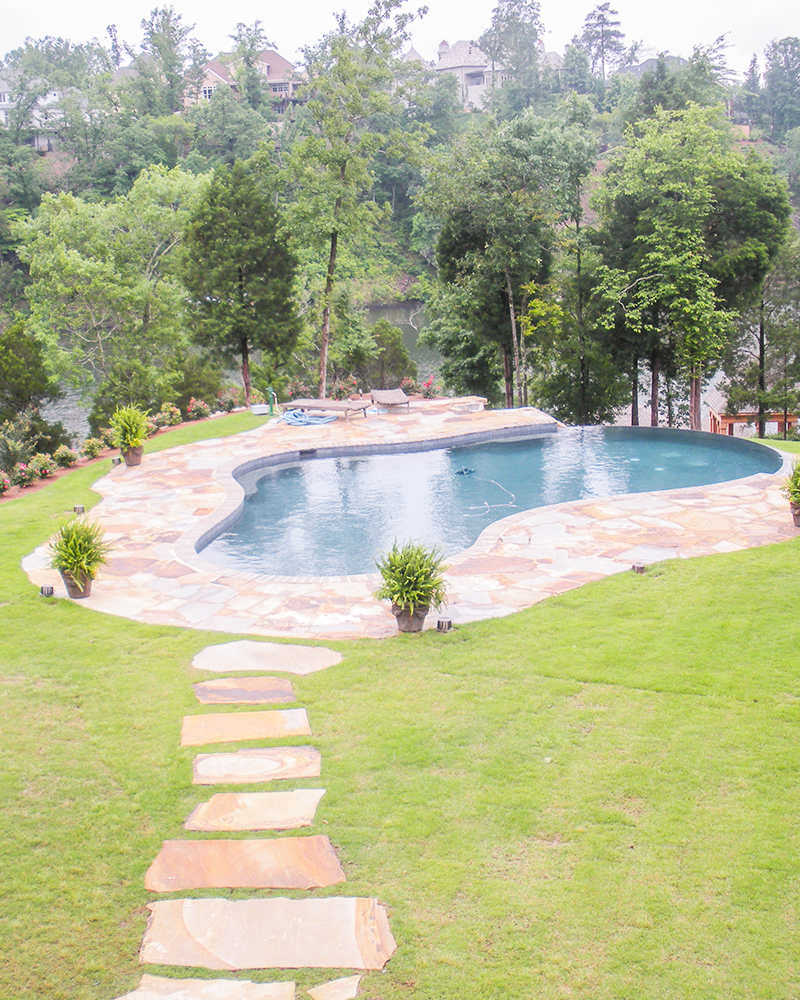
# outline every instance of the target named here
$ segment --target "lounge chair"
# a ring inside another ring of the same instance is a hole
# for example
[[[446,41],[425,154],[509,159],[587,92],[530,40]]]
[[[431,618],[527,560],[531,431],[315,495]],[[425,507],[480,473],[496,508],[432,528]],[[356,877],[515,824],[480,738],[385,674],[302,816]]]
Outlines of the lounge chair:
[[[407,409],[410,409],[410,400],[402,388],[387,390],[371,390],[371,396],[372,402],[381,406],[395,406],[406,405]]]
[[[299,399],[280,404],[283,410],[300,410],[304,411],[323,410],[335,412],[344,412],[347,423],[351,412],[362,411],[366,418],[366,409],[372,405],[371,400],[341,400],[319,399]]]

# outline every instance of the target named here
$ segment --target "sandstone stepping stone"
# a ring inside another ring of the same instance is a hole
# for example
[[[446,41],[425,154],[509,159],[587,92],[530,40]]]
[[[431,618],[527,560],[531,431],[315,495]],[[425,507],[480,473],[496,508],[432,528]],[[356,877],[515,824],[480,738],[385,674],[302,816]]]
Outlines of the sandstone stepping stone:
[[[291,682],[284,678],[264,677],[226,678],[216,678],[212,680],[198,683],[193,686],[198,701],[202,704],[263,704],[293,702],[295,698]]]
[[[199,669],[217,672],[256,670],[275,670],[304,675],[338,664],[342,659],[341,654],[327,648],[242,640],[205,647],[193,658],[192,665]]]
[[[299,708],[257,712],[219,713],[184,717],[181,734],[181,746],[187,746],[230,742],[240,740],[279,738],[312,735],[306,710]]]
[[[346,877],[327,835],[263,840],[167,840],[145,875],[145,888],[156,893],[203,888],[251,888],[306,889],[323,887],[344,882]]]
[[[361,975],[354,976],[337,979],[306,991],[313,1000],[353,1000],[357,997],[358,987],[362,977]]]
[[[145,974],[136,990],[121,997],[117,1000],[295,1000],[296,990],[294,982],[286,982],[266,984],[258,984],[243,980],[228,980],[174,979],[152,976]]]
[[[200,754],[193,761],[193,783],[202,785],[217,784],[242,784],[280,779],[320,776],[321,760],[319,752],[311,746],[240,750],[234,753]]]
[[[206,832],[276,830],[289,829],[311,825],[320,799],[326,792],[322,789],[310,790],[296,790],[289,792],[219,793],[195,808],[184,824],[185,829]]]
[[[347,968],[363,970],[381,970],[396,950],[385,909],[376,899],[335,897],[297,900],[279,897],[233,901],[216,898],[163,900],[148,904],[151,914],[140,951],[140,962],[233,971],[238,969]]]

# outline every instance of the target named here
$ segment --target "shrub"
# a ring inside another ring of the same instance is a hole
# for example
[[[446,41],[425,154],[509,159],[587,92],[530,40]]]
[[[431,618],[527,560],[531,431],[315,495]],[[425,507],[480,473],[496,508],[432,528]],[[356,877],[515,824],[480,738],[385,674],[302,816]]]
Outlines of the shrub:
[[[304,382],[300,379],[294,378],[289,383],[287,387],[287,398],[290,400],[305,398],[315,398],[316,393],[316,389]]]
[[[434,376],[432,375],[429,379],[424,382],[421,387],[421,391],[424,398],[429,399],[435,397],[441,393],[441,387],[434,383]]]
[[[81,449],[84,456],[91,460],[97,458],[100,453],[106,446],[103,440],[99,438],[94,438],[90,437],[84,441]]]
[[[217,395],[219,409],[225,412],[231,412],[236,408],[241,405],[241,392],[238,387],[233,386],[221,390]]]
[[[50,544],[51,558],[50,565],[59,572],[71,574],[80,588],[84,589],[86,581],[93,580],[106,559],[111,546],[104,541],[104,532],[99,522],[76,516],[64,522]]]
[[[147,438],[153,437],[160,430],[160,426],[157,421],[156,417],[152,416],[147,416],[146,427],[146,434]]]
[[[349,374],[334,381],[330,391],[330,396],[334,399],[340,400],[349,398],[352,395],[360,393],[358,381],[355,375]]]
[[[417,394],[420,392],[420,387],[414,378],[406,377],[400,381],[399,387],[408,395]]]
[[[210,408],[205,401],[192,397],[187,407],[187,415],[188,419],[193,420],[203,419],[210,416]]]
[[[11,485],[21,487],[28,487],[32,485],[36,477],[35,472],[28,467],[27,463],[17,462],[13,468],[11,474]]]
[[[30,407],[10,420],[6,420],[0,426],[0,467],[8,469],[21,462],[26,464],[34,453],[44,453],[53,454],[60,444],[70,444],[70,438],[60,423],[51,424],[42,418],[37,409]]]
[[[259,389],[251,387],[251,405],[255,404],[255,405],[267,403],[268,401],[264,394]]]
[[[38,453],[31,458],[28,464],[28,469],[32,471],[34,475],[42,479],[47,478],[53,475],[58,467],[52,456],[42,453]]]
[[[174,426],[182,423],[182,416],[179,408],[171,403],[164,403],[155,417],[155,421],[159,427]]]
[[[99,440],[100,440],[104,448],[111,448],[115,447],[115,437],[113,429],[109,427],[99,429],[97,436]]]
[[[79,455],[77,451],[66,445],[61,444],[52,455],[57,465],[62,468],[67,468],[75,466],[79,459]]]
[[[2,470],[0,470],[0,496],[6,493],[11,487],[11,477],[6,473]]]

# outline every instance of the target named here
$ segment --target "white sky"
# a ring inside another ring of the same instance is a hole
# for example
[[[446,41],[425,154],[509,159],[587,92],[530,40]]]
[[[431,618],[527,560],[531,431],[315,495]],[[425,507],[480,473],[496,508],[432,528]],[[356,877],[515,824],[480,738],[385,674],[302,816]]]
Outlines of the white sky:
[[[612,0],[628,40],[643,40],[645,57],[661,50],[688,57],[696,44],[711,44],[719,35],[727,34],[729,64],[737,71],[744,72],[754,52],[761,58],[765,45],[773,39],[800,35],[800,7],[795,0],[762,0],[758,3],[731,4],[722,0]],[[249,25],[260,19],[268,36],[286,58],[297,62],[297,48],[314,42],[333,27],[332,11],[345,8],[353,21],[365,14],[370,0],[303,0],[266,4],[252,0],[238,0],[230,5],[207,1],[175,0],[171,4],[182,16],[185,24],[196,24],[195,36],[215,54],[226,49],[238,21]],[[9,5],[2,19],[0,54],[4,55],[30,37],[53,35],[80,42],[96,37],[106,42],[105,26],[115,22],[121,40],[137,45],[141,37],[140,22],[153,8],[169,5],[169,0],[130,0],[118,7],[99,0],[79,0],[78,4],[52,0],[32,0]],[[488,25],[495,0],[429,0],[429,13],[412,28],[413,43],[423,57],[434,60],[440,40],[475,39]],[[541,0],[546,49],[560,51],[580,29],[587,12],[602,0]],[[411,1],[406,8],[419,6]]]

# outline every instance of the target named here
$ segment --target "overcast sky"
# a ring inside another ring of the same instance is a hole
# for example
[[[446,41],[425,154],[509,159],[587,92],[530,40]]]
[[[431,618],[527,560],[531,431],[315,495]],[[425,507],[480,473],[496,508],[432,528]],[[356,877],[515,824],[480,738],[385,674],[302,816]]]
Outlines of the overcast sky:
[[[731,67],[743,73],[754,52],[761,56],[769,40],[800,35],[800,6],[796,0],[764,0],[733,5],[719,0],[663,0],[645,3],[640,0],[611,0],[628,40],[642,40],[646,56],[662,50],[688,58],[694,45],[706,45],[725,33],[729,44],[728,57]],[[260,19],[268,36],[285,57],[298,62],[298,48],[315,41],[333,27],[332,11],[345,9],[354,21],[365,14],[370,0],[293,0],[281,4],[242,0],[228,3],[175,1],[171,4],[187,23],[196,25],[195,36],[212,52],[225,51],[238,21],[249,25]],[[101,0],[80,0],[75,5],[58,0],[32,0],[8,5],[0,31],[0,51],[4,54],[22,43],[26,37],[61,36],[78,43],[96,37],[106,42],[105,26],[116,23],[120,39],[136,46],[141,37],[140,22],[155,6],[168,6],[167,0],[128,0],[117,7]],[[489,23],[495,0],[429,0],[429,13],[412,28],[414,45],[425,59],[434,59],[440,40],[476,39]],[[574,34],[579,33],[586,14],[599,0],[542,0],[542,18],[546,29],[545,42],[547,50],[562,51]]]

